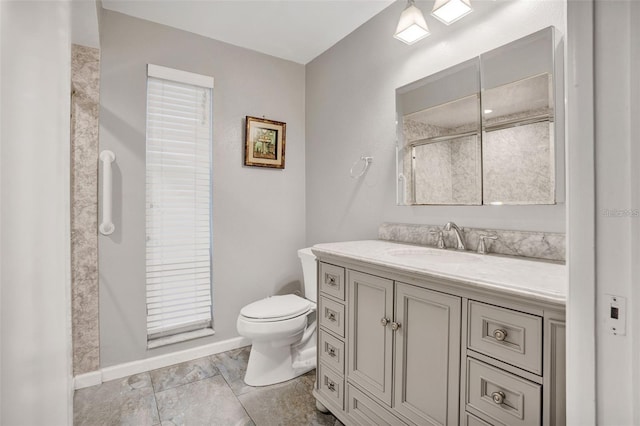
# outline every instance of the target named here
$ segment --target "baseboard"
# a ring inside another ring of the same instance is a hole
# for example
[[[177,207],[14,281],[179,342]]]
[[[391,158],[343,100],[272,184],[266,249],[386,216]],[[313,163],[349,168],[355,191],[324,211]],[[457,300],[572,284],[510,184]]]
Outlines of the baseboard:
[[[243,337],[237,337],[228,340],[217,342],[180,351],[156,356],[144,359],[108,367],[95,371],[78,375],[74,377],[74,388],[79,389],[100,384],[104,382],[169,366],[175,364],[235,349],[249,345],[251,340]]]
[[[79,389],[101,384],[102,382],[102,372],[99,370],[94,371],[77,375],[73,378],[73,383],[74,389]]]

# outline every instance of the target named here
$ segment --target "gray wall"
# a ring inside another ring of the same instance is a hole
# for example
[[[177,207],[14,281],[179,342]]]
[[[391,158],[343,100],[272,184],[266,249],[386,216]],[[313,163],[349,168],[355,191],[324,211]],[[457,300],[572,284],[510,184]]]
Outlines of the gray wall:
[[[637,47],[640,43],[640,28],[637,24],[640,20],[640,2],[631,2],[629,18],[630,34],[630,68],[629,95],[631,100],[630,117],[630,138],[636,142],[630,145],[631,162],[636,166],[631,169],[631,175],[632,187],[630,204],[635,208],[640,207],[640,169],[637,165],[640,161],[640,120],[635,119],[640,116],[640,51]],[[632,300],[632,308],[636,314],[632,315],[632,346],[630,350],[632,354],[640,354],[640,316],[636,313],[640,311],[640,286],[632,284],[640,282],[640,263],[635,260],[640,258],[640,218],[635,218],[631,225],[631,255],[629,259],[631,266],[631,280],[629,284]],[[631,379],[633,384],[633,399],[630,403],[634,410],[633,424],[640,424],[640,357],[632,356],[633,375]],[[616,348],[611,348],[612,354]]]
[[[433,35],[411,47],[392,38],[399,15],[406,3],[399,0],[307,65],[306,92],[306,139],[307,244],[376,237],[378,225],[384,221],[435,224],[443,224],[452,219],[461,226],[563,232],[565,228],[565,205],[545,206],[484,206],[472,207],[414,206],[396,206],[395,149],[395,89],[406,84],[462,62],[489,50],[551,25],[557,27],[564,35],[566,24],[566,4],[560,1],[540,2],[495,2],[492,11],[477,10],[456,24],[447,27],[427,17]],[[350,179],[349,169],[356,160],[365,155],[374,157],[373,163],[365,176],[359,180]],[[418,1],[417,5],[427,13],[431,3]]]
[[[620,425],[640,424],[640,382],[638,382],[640,333],[638,282],[638,255],[640,251],[640,208],[638,163],[640,159],[638,115],[640,108],[638,77],[640,71],[638,54],[640,9],[637,1],[596,1],[594,11],[595,112],[596,240],[596,249],[597,347],[597,424]],[[625,336],[615,336],[609,331],[607,321],[609,311],[607,294],[627,297],[627,332]]]
[[[112,149],[117,157],[114,170],[114,221],[117,229],[111,236],[99,238],[100,262],[100,354],[102,367],[139,359],[237,336],[236,321],[240,309],[248,303],[275,293],[290,284],[289,289],[298,288],[302,273],[296,251],[305,243],[305,68],[300,65],[171,28],[104,10],[101,22],[101,82],[100,149]],[[215,336],[153,350],[146,351],[145,277],[145,133],[146,67],[148,63],[214,76],[213,221],[213,271]],[[244,118],[247,114],[287,122],[286,170],[243,167]]]

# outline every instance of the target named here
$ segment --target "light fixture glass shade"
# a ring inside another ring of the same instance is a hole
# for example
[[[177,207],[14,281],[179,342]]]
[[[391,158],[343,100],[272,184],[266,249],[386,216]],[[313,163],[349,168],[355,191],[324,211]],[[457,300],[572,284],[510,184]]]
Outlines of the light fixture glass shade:
[[[431,15],[447,25],[452,23],[467,15],[473,10],[470,4],[470,0],[436,0]]]
[[[424,17],[421,11],[412,3],[414,2],[410,0],[408,5],[402,13],[400,17],[394,37],[403,42],[410,45],[424,38],[430,34]]]

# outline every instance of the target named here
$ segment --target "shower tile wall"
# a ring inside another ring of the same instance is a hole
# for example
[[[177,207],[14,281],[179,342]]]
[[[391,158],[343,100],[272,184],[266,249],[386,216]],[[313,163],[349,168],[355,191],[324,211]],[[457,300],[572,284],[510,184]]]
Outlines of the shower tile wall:
[[[551,123],[545,121],[488,132],[483,135],[483,195],[484,203],[499,202],[522,204],[551,204],[555,201],[554,196],[555,179],[554,174],[554,159],[553,142],[550,138],[554,131]]]
[[[72,298],[73,366],[74,375],[85,373],[99,369],[98,263],[97,242],[97,195],[99,80],[99,50],[79,45],[72,45],[72,65],[71,78],[72,82],[71,111],[71,252]]]

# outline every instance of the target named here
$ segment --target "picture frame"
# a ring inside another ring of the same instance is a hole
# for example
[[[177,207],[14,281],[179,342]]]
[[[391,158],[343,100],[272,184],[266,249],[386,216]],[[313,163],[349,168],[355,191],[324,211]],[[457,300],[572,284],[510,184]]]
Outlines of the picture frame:
[[[244,165],[271,168],[284,169],[285,165],[286,123],[257,117],[246,116],[245,151],[245,156]]]

